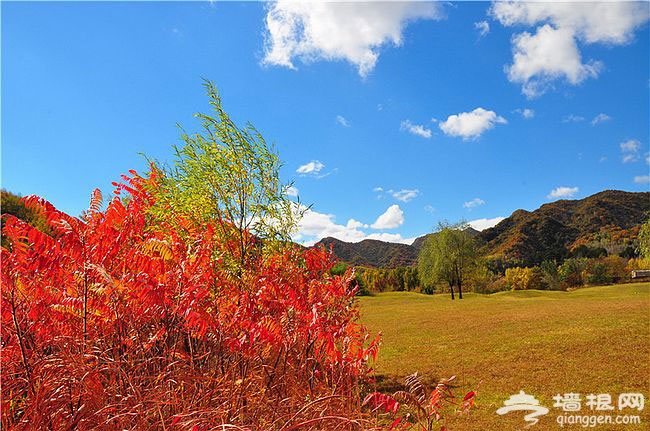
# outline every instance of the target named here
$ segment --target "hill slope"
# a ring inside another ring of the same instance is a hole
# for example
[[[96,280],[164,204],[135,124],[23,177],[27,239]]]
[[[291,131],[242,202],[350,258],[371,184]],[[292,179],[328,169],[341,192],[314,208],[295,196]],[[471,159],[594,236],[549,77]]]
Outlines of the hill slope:
[[[472,233],[485,246],[487,255],[501,257],[508,261],[524,265],[538,264],[547,259],[562,259],[570,255],[571,251],[581,245],[598,245],[611,254],[617,254],[636,237],[639,227],[650,215],[650,193],[607,190],[579,200],[561,200],[543,205],[535,211],[517,210],[494,227],[478,232],[472,229]],[[323,239],[317,244],[332,245],[334,253],[342,260],[355,265],[382,267],[406,266],[415,264],[419,250],[428,235],[415,239],[412,245],[390,243],[374,240],[365,240],[358,243],[349,243],[332,238]]]
[[[331,237],[327,237],[318,242],[317,246],[321,245],[327,248],[331,246],[334,253],[338,258],[348,263],[358,266],[366,266],[392,268],[399,266],[410,266],[417,260],[417,250],[410,245],[384,242],[383,241],[366,239],[357,243],[349,243]]]

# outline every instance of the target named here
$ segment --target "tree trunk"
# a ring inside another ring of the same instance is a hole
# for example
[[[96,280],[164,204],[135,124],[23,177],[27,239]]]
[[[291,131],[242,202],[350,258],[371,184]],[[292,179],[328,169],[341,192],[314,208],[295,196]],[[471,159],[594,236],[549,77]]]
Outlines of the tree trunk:
[[[462,284],[459,280],[457,284],[458,288],[458,293],[459,299],[460,299],[464,298],[462,296]]]
[[[450,283],[449,286],[451,294],[451,299],[453,300],[455,299],[454,295],[454,291],[453,284]]]

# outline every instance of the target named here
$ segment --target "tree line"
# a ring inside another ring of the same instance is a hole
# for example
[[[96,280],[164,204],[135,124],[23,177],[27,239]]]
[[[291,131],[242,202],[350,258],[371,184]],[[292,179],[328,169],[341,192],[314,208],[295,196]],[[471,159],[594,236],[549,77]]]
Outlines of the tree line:
[[[355,282],[359,289],[359,294],[390,291],[412,291],[430,294],[448,292],[452,299],[462,299],[463,292],[492,293],[499,291],[535,289],[546,290],[565,290],[587,285],[599,285],[631,281],[631,271],[639,269],[650,269],[650,219],[639,230],[637,245],[631,251],[629,246],[615,246],[599,237],[599,244],[606,244],[611,253],[607,249],[581,244],[575,248],[569,257],[561,261],[547,260],[538,265],[525,266],[505,261],[500,258],[486,255],[481,245],[470,232],[466,223],[451,224],[442,222],[435,233],[427,237],[419,253],[416,266],[389,268],[355,267]],[[349,266],[341,262],[332,269],[334,274],[343,274]]]

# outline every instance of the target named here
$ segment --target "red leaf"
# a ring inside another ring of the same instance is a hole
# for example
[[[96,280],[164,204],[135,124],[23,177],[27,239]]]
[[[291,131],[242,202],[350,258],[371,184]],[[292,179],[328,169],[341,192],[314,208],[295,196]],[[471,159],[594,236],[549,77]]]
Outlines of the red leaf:
[[[471,391],[467,393],[463,399],[463,401],[466,401],[472,398],[476,395],[474,391]]]

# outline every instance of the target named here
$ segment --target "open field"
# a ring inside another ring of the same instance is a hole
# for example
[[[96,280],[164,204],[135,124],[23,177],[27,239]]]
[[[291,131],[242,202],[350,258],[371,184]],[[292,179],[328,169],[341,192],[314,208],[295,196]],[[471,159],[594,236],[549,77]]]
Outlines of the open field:
[[[512,412],[502,417],[494,414],[507,398],[521,390],[533,395],[551,411],[531,430],[560,429],[555,418],[563,412],[553,406],[552,396],[572,392],[581,394],[582,398],[590,394],[611,394],[615,406],[620,393],[644,393],[647,405],[650,399],[650,283],[633,284],[586,288],[570,292],[520,291],[487,295],[467,294],[463,300],[451,301],[447,295],[430,296],[403,292],[387,293],[361,298],[362,321],[373,331],[383,331],[383,342],[376,366],[378,377],[378,390],[391,391],[408,374],[418,371],[430,380],[457,375],[461,387],[457,390],[460,395],[482,381],[476,410],[471,411],[469,418],[458,417],[449,422],[453,430],[512,430],[524,428],[523,413]],[[642,411],[627,409],[620,413],[641,416],[642,425],[597,425],[596,430],[650,430],[650,405]],[[580,414],[600,414],[587,408],[583,403]],[[565,429],[579,429],[580,425],[564,425]]]

